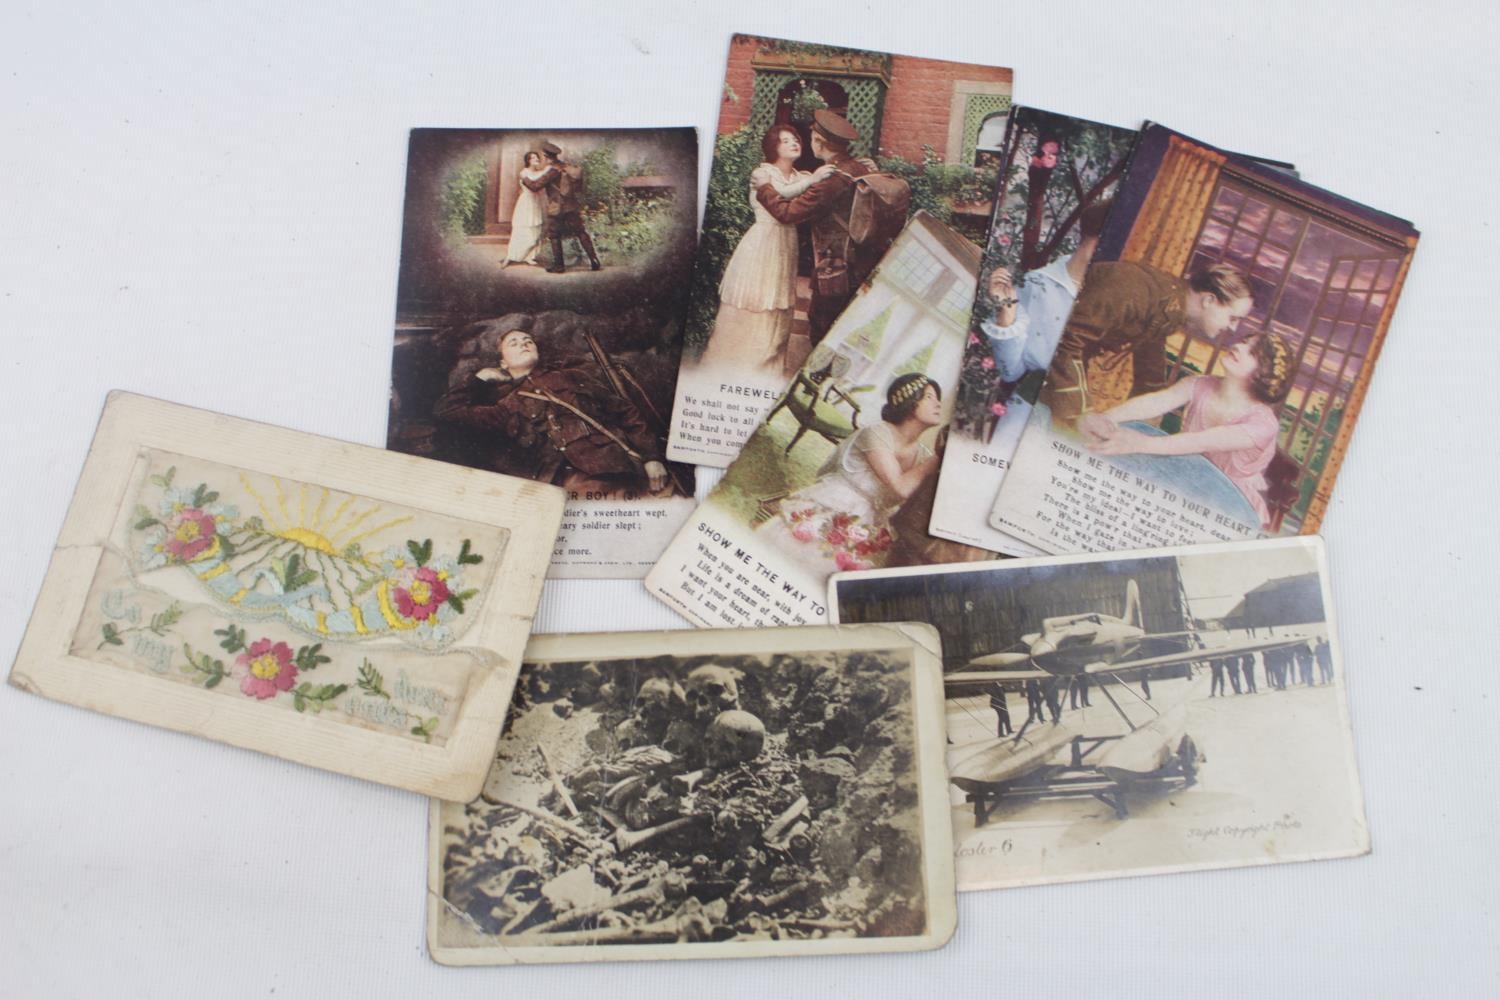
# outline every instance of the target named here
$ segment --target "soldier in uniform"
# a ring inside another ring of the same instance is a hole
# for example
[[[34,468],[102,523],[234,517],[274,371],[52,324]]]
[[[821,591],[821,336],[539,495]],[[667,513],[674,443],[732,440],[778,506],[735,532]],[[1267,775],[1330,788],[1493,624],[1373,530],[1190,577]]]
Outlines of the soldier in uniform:
[[[1114,261],[1093,264],[1064,329],[1039,398],[1051,409],[1054,426],[1088,430],[1085,414],[1103,412],[1131,397],[1166,388],[1166,338],[1180,328],[1221,342],[1253,308],[1249,281],[1236,268],[1221,264],[1201,269],[1185,280],[1137,261]]]
[[[655,493],[666,487],[668,479],[658,440],[633,404],[619,395],[595,373],[593,367],[582,363],[542,364],[535,341],[525,330],[512,330],[501,338],[499,366],[455,371],[450,387],[434,407],[434,416],[448,439],[449,448],[469,455],[479,467],[563,486],[579,480],[597,480],[616,488]]]
[[[997,738],[1012,735],[1013,729],[1008,709],[1008,694],[1003,685],[997,682],[993,685],[989,697],[989,705],[997,712]]]
[[[535,180],[521,179],[532,190],[545,190],[547,201],[545,233],[551,244],[553,259],[546,271],[559,274],[565,270],[562,242],[564,237],[575,237],[590,260],[591,270],[598,271],[601,265],[592,240],[583,223],[582,209],[583,169],[580,165],[564,162],[561,148],[550,142],[544,142],[541,149],[547,160],[546,171]]]
[[[855,179],[876,171],[873,163],[850,156],[849,149],[860,134],[845,118],[824,108],[815,111],[810,140],[812,154],[839,171],[791,200],[783,199],[769,183],[755,192],[759,203],[779,222],[789,225],[810,223],[814,270],[808,318],[811,344],[819,344],[856,291],[873,270],[892,240],[881,238],[865,244],[856,243],[849,234],[849,222],[855,194]]]

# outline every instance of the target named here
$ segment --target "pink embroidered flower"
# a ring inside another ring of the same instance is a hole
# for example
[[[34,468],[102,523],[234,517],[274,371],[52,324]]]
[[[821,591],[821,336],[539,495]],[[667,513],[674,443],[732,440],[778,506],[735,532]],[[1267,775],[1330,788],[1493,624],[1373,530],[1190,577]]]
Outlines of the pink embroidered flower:
[[[834,560],[838,569],[843,571],[868,569],[871,564],[860,560],[846,551],[839,551],[834,554]]]
[[[251,644],[246,651],[236,658],[232,671],[233,676],[239,679],[242,693],[262,700],[274,697],[278,691],[288,691],[294,684],[299,670],[294,664],[292,650],[283,642],[273,642],[268,638],[262,638]]]
[[[442,575],[427,566],[415,570],[408,579],[397,584],[392,590],[392,597],[399,613],[406,618],[418,621],[425,621],[436,616],[438,609],[450,598],[451,592]]]
[[[797,523],[791,530],[791,534],[797,541],[805,543],[813,541],[816,536],[812,527],[805,523]]]
[[[214,516],[200,509],[192,507],[185,507],[175,512],[165,527],[166,532],[164,545],[171,559],[184,562],[190,561],[210,546],[214,540],[217,532]]]
[[[852,525],[847,530],[847,534],[848,540],[854,543],[858,543],[865,542],[870,536],[870,532],[868,528],[858,525]]]
[[[980,338],[975,334],[971,332],[968,336],[968,344],[972,346],[980,344]]]
[[[841,546],[845,544],[847,539],[845,531],[839,528],[830,526],[826,531],[824,535],[825,539],[830,545]]]
[[[997,417],[1002,417],[1007,413],[1007,408],[1004,403],[998,402],[991,405],[990,410],[993,415]]]
[[[995,366],[995,362],[993,358],[994,357],[986,356],[980,362],[982,368],[986,370],[992,370]]]
[[[1011,236],[1007,234],[1004,234],[999,237],[998,241],[1000,245],[1008,247],[1012,244],[1013,240]]]

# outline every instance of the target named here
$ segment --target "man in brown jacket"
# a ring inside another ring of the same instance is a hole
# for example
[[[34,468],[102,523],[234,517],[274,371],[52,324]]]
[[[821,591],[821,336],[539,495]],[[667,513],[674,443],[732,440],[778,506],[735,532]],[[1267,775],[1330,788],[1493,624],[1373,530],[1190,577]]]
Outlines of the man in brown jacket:
[[[598,480],[625,490],[659,492],[668,482],[658,440],[635,407],[612,390],[587,363],[547,365],[541,363],[537,346],[528,331],[513,330],[500,339],[500,366],[455,372],[449,388],[434,407],[434,416],[448,438],[450,450],[461,450],[478,465],[494,471],[567,486],[581,479]]]
[[[599,271],[601,264],[591,238],[584,225],[582,216],[583,168],[579,165],[563,161],[561,148],[550,142],[543,142],[542,150],[547,160],[547,167],[543,174],[534,180],[522,179],[522,183],[534,190],[545,190],[547,201],[545,232],[551,244],[553,259],[546,271],[559,274],[565,270],[562,242],[564,237],[576,238],[589,258],[592,270]]]
[[[873,163],[851,157],[849,150],[860,134],[845,118],[827,109],[815,110],[810,143],[813,156],[837,168],[837,172],[792,200],[783,199],[769,183],[755,192],[760,203],[779,222],[790,225],[810,223],[814,265],[808,327],[813,346],[820,342],[856,291],[876,266],[890,240],[864,245],[856,243],[849,234],[849,222],[855,194],[855,179],[876,171]]]
[[[1084,413],[1103,411],[1137,395],[1165,388],[1167,371],[1165,347],[1167,336],[1182,328],[1213,340],[1223,340],[1254,307],[1250,287],[1243,273],[1224,263],[1197,270],[1186,280],[1136,261],[1094,263],[1086,273],[1084,286],[1069,317],[1040,394],[1040,401],[1050,407],[1054,426],[1072,428]]]

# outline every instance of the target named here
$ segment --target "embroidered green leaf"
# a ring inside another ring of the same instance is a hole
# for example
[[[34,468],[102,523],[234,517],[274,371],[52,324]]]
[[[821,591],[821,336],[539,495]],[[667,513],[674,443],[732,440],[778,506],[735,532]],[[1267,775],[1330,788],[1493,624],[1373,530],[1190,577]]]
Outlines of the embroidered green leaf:
[[[294,553],[283,562],[278,562],[273,568],[282,587],[284,593],[290,593],[315,581],[318,576],[317,571],[305,567],[299,554]]]
[[[454,610],[461,614],[465,612],[465,602],[473,597],[478,593],[478,589],[468,589],[461,592],[450,594],[446,602],[455,609]]]
[[[170,488],[176,471],[175,466],[171,466],[164,474],[150,476],[150,481],[158,485],[164,489]]]
[[[136,520],[134,526],[134,530],[139,530],[162,523],[143,505],[137,504],[134,509],[134,513]]]
[[[358,687],[370,695],[390,700],[390,696],[383,686],[383,677],[380,671],[366,658],[358,671]]]
[[[362,579],[353,592],[353,596],[358,597],[363,595],[379,583],[383,578],[379,575],[371,575]]]
[[[120,632],[114,624],[107,623],[102,626],[102,633],[103,639],[97,648],[101,649],[106,645],[123,645],[123,641],[120,637]]]
[[[246,648],[246,631],[228,623],[224,629],[215,630],[214,635],[222,637],[220,645],[226,652],[234,653]]]
[[[202,683],[205,688],[213,688],[227,675],[223,661],[211,658],[206,654],[196,653],[188,644],[184,643],[182,649],[188,661],[188,666],[182,669],[184,673],[199,675],[194,677],[195,682]]]
[[[358,542],[351,542],[343,549],[342,554],[345,559],[356,562],[363,561],[364,557],[361,544]]]
[[[295,654],[294,661],[299,670],[308,671],[316,669],[321,664],[331,662],[331,657],[320,655],[321,643],[312,645],[300,647]]]
[[[471,541],[467,538],[463,540],[460,552],[457,558],[457,562],[461,565],[468,564],[478,564],[483,562],[483,556],[471,552]]]
[[[413,540],[407,540],[407,547],[418,566],[424,566],[431,556],[432,550],[432,539],[427,539],[419,544]]]
[[[426,743],[430,743],[433,734],[439,721],[438,717],[431,717],[422,721],[417,725],[412,727],[409,734],[421,737]]]
[[[304,712],[309,709],[315,714],[320,713],[327,704],[347,690],[347,684],[333,684],[315,685],[305,682],[293,689],[294,708],[299,712]]]
[[[237,553],[238,549],[237,545],[227,536],[221,534],[218,537],[222,555],[225,559],[232,557]]]
[[[157,635],[161,636],[181,619],[183,615],[183,609],[174,601],[169,607],[153,616],[148,627],[150,631]]]

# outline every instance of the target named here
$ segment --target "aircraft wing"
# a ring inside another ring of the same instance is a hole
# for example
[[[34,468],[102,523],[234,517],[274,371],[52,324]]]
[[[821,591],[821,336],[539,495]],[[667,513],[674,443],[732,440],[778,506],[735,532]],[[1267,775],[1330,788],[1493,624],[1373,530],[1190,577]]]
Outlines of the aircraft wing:
[[[1221,657],[1303,644],[1307,641],[1307,637],[1284,637],[1272,639],[1213,647],[1184,649],[1167,654],[1111,663],[1102,661],[1084,667],[1087,674],[1108,674],[1216,659]]]
[[[1032,668],[1019,670],[965,671],[947,674],[944,678],[945,687],[963,687],[1007,681],[1023,681],[1033,679],[1044,679],[1056,677],[1057,675],[1044,670]]]

